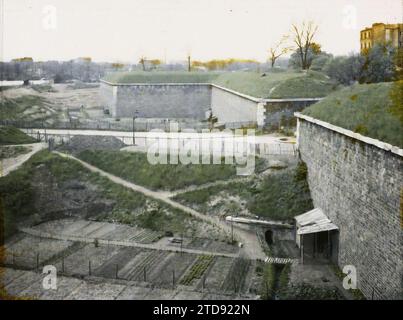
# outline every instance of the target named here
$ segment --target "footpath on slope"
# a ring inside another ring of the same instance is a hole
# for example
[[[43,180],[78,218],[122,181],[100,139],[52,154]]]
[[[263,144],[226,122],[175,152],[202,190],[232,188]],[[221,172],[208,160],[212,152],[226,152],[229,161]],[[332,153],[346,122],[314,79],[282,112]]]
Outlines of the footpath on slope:
[[[102,170],[94,166],[71,155],[69,155],[56,151],[52,151],[62,157],[77,161],[86,168],[93,172],[96,172],[112,181],[125,187],[141,193],[147,196],[164,202],[175,208],[179,209],[203,221],[214,225],[218,227],[229,235],[231,235],[231,225],[219,219],[205,215],[193,209],[179,203],[167,197],[167,194],[163,192],[153,191],[125,180]],[[234,226],[233,230],[234,238],[243,244],[243,251],[248,258],[255,259],[265,260],[267,257],[264,252],[256,235],[256,234],[238,228]]]
[[[21,146],[28,147],[32,148],[31,151],[25,154],[20,155],[14,158],[6,159],[5,159],[1,161],[0,172],[0,177],[2,177],[6,176],[11,172],[16,170],[19,168],[34,155],[34,154],[47,147],[47,143],[34,143],[34,144],[12,145],[7,145],[7,147],[14,147]]]

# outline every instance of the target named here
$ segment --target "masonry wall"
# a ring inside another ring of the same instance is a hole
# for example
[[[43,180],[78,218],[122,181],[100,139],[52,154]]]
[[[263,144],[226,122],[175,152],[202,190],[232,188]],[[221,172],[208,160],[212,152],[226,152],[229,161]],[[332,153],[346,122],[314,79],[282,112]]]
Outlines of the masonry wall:
[[[109,109],[110,113],[115,113],[116,104],[117,92],[117,86],[113,86],[103,82],[100,83],[99,94],[100,100],[103,105],[104,109]]]
[[[312,100],[308,99],[306,100],[294,101],[290,100],[276,101],[267,102],[264,107],[265,113],[264,126],[271,129],[278,129],[279,126],[296,126],[296,119],[293,113],[301,111],[307,107],[317,102],[317,100]]]
[[[213,86],[211,90],[211,107],[213,115],[217,117],[219,123],[231,123],[252,122],[257,123],[258,113],[258,102],[252,100],[226,90]],[[263,117],[263,111],[262,114]]]
[[[101,90],[106,98],[104,101],[109,104],[112,116],[117,117],[132,117],[137,109],[139,117],[150,118],[189,118],[202,120],[206,118],[206,112],[210,109],[211,101],[211,87],[207,84],[141,84],[119,85],[110,85],[103,82]],[[115,101],[113,97],[113,88],[112,91],[112,99],[110,88],[105,88],[105,86],[116,88]]]
[[[403,239],[402,232],[401,212],[403,197],[403,183],[402,156],[350,137],[305,120],[300,119],[298,139],[300,154],[303,161],[307,164],[309,185],[315,207],[321,208],[328,217],[339,227],[339,244],[338,263],[340,268],[346,265],[355,265],[358,275],[358,286],[367,298],[371,298],[373,293],[376,299],[403,299],[402,286],[403,271],[402,250]]]

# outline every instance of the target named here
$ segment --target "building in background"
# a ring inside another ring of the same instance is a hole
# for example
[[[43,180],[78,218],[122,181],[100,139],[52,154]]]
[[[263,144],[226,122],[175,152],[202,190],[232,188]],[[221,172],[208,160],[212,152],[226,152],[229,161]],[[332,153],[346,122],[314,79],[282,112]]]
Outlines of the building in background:
[[[362,30],[360,35],[361,49],[361,53],[366,53],[370,49],[377,43],[391,43],[393,47],[399,49],[403,49],[403,24],[392,24],[376,23],[371,26]]]
[[[392,24],[376,23],[371,26],[361,31],[360,36],[361,50],[361,54],[366,54],[374,45],[379,44],[384,44],[388,43],[392,45],[397,50],[396,63],[397,67],[403,68],[403,23],[396,24]]]

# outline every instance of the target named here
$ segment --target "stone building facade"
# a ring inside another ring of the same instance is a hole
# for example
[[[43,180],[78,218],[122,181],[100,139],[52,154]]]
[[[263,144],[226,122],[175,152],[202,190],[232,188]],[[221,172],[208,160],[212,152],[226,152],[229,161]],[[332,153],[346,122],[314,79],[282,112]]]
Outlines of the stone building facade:
[[[232,128],[254,125],[261,127],[276,128],[295,124],[294,112],[302,110],[306,107],[320,100],[320,98],[278,99],[264,99],[252,97],[229,89],[212,84],[168,83],[170,84],[138,83],[128,84],[112,83],[101,80],[99,95],[104,106],[112,116],[118,118],[136,117],[147,118],[190,119],[205,120],[210,112],[217,118],[219,124]]]
[[[393,24],[375,23],[371,27],[363,29],[360,33],[361,54],[364,54],[376,44],[379,43],[389,43],[395,48],[399,50],[403,50],[403,24]]]
[[[301,159],[306,163],[308,170],[308,181],[315,208],[319,208],[339,227],[337,263],[341,269],[347,265],[355,265],[357,272],[357,286],[368,299],[403,299],[402,285],[403,271],[402,251],[403,247],[403,150],[385,143],[355,133],[301,114],[296,114],[298,121],[298,147]]]

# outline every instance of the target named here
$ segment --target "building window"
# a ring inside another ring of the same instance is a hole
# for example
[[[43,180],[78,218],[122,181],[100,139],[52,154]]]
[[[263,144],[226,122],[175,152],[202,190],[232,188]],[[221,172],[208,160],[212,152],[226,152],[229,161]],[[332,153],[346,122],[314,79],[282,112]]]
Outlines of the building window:
[[[385,41],[387,41],[387,42],[391,40],[391,30],[389,29],[388,28],[385,32]]]

